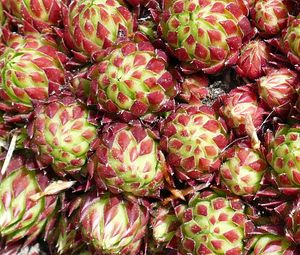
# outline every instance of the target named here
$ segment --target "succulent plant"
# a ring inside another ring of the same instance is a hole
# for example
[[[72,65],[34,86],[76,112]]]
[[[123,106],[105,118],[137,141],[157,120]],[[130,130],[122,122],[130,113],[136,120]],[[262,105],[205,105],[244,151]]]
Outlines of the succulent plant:
[[[58,39],[54,35],[49,33],[45,34],[39,33],[33,26],[27,25],[23,30],[22,34],[14,33],[7,29],[3,29],[3,41],[5,45],[16,50],[20,50],[24,49],[31,50],[36,50],[53,57],[59,58],[62,63],[66,63],[69,60],[65,54],[61,50],[60,45],[56,39]]]
[[[221,100],[223,104],[220,109],[220,114],[225,119],[227,126],[235,131],[236,135],[240,136],[249,135],[252,140],[256,140],[256,132],[262,123],[266,112],[262,105],[258,102],[258,98],[253,87],[250,85],[244,85],[231,90],[227,95],[222,96]]]
[[[299,144],[300,136],[300,129],[297,125],[293,126],[283,125],[281,123],[273,136],[270,132],[268,135],[268,141],[269,148],[268,152],[267,159],[269,163],[275,171],[277,173],[280,185],[285,186],[296,187],[300,187],[300,165],[299,150],[300,142]]]
[[[299,70],[300,60],[300,15],[295,18],[296,19],[291,19],[287,28],[283,33],[283,49],[286,53],[288,58],[292,64],[296,66]]]
[[[184,71],[201,70],[209,74],[216,73],[222,70],[225,65],[229,66],[236,63],[239,49],[242,45],[243,40],[252,32],[251,26],[249,21],[238,4],[243,1],[227,0],[209,1],[185,0],[170,0],[164,1],[163,12],[158,29],[159,33],[166,42],[168,48],[177,59],[183,63],[182,68]]]
[[[37,0],[32,1],[26,0],[6,0],[8,1],[3,1],[5,9],[9,12],[18,23],[23,24],[27,22],[34,27],[40,32],[45,33],[51,32],[53,26],[60,26],[62,19],[62,14],[61,7],[64,0],[45,0],[47,1]]]
[[[108,193],[104,193],[98,197],[87,197],[82,207],[80,214],[80,221],[81,231],[85,239],[98,253],[116,255],[134,255],[138,254],[143,244],[143,239],[146,234],[149,216],[146,207],[142,206],[133,198],[130,200],[126,200],[119,196],[114,196]]]
[[[226,129],[223,122],[216,115],[212,108],[205,106],[182,106],[177,109],[177,111],[171,114],[163,125],[162,131],[161,146],[163,150],[168,154],[167,159],[169,163],[175,170],[177,175],[181,180],[196,179],[204,179],[218,169],[221,163],[220,156],[221,150],[225,148],[227,144],[227,138]]]
[[[74,96],[84,103],[88,103],[88,99],[91,94],[91,81],[88,77],[88,71],[89,67],[85,67],[81,69],[71,78],[69,86],[70,90]]]
[[[39,105],[35,111],[35,117],[28,127],[29,141],[29,147],[35,152],[40,167],[43,168],[51,165],[57,174],[63,176],[70,173],[72,175],[78,173],[87,160],[87,154],[90,149],[91,142],[96,138],[96,126],[90,121],[93,121],[90,113],[85,106],[79,103],[71,97],[67,96],[63,98],[53,98],[47,103]]]
[[[0,6],[0,255],[151,255],[300,255],[300,0],[1,0]]]
[[[151,252],[156,254],[160,252],[164,252],[164,249],[171,245],[170,243],[174,237],[179,227],[179,222],[175,213],[173,209],[169,206],[163,206],[157,203],[152,211],[150,220],[150,224],[152,231],[151,239],[150,243],[150,247]]]
[[[261,31],[261,35],[265,37],[269,37],[274,36],[280,33],[287,25],[289,13],[288,9],[283,0],[255,0],[255,3],[253,7],[250,12],[253,21],[257,28]]]
[[[237,65],[235,70],[240,76],[254,80],[264,75],[264,68],[268,66],[268,61],[270,60],[269,49],[267,45],[264,41],[258,40],[254,40],[246,44],[241,48],[241,52],[238,60]]]
[[[6,38],[8,46],[0,58],[1,71],[0,94],[2,101],[0,105],[1,110],[18,112],[23,113],[27,113],[33,110],[33,104],[40,101],[46,101],[51,94],[59,92],[65,81],[65,70],[63,64],[63,62],[67,60],[66,56],[58,51],[57,46],[54,41],[50,38],[43,37],[37,34],[31,34],[24,37],[14,34]]]
[[[64,37],[64,41],[67,46],[74,51],[75,57],[79,60],[85,62],[91,57],[94,59],[100,59],[107,54],[106,48],[107,49],[115,45],[118,40],[125,39],[131,35],[133,31],[133,18],[131,12],[127,9],[122,0],[75,0],[68,6],[63,6],[64,27],[65,25]]]
[[[258,191],[260,187],[260,183],[262,179],[263,175],[267,168],[267,163],[259,152],[260,151],[253,150],[248,142],[244,142],[235,145],[225,151],[223,158],[224,162],[222,164],[220,168],[220,172],[222,180],[230,190],[234,194],[242,196],[254,195]]]
[[[249,253],[246,254],[253,255],[296,255],[295,247],[290,242],[284,238],[280,236],[272,234],[265,234],[261,235],[258,235],[253,237],[249,242]]]
[[[19,155],[15,155],[11,160],[5,174],[0,174],[0,194],[1,198],[0,209],[0,235],[7,244],[16,242],[23,238],[26,238],[25,242],[28,244],[35,240],[44,228],[47,221],[53,213],[57,205],[57,196],[46,196],[34,201],[32,196],[38,193],[45,191],[50,182],[47,176],[42,173],[35,171],[32,159]]]
[[[157,139],[151,131],[143,128],[140,124],[137,123],[131,126],[123,123],[109,124],[103,128],[99,143],[97,143],[97,150],[95,154],[91,159],[89,163],[89,170],[91,174],[97,182],[98,188],[107,189],[114,193],[119,193],[124,192],[132,194],[136,196],[159,196],[160,189],[164,186],[163,179],[164,179],[163,170],[165,164],[163,155],[158,149],[158,143]]]
[[[244,250],[244,245],[245,231],[247,219],[243,211],[245,206],[237,199],[229,200],[211,191],[205,191],[200,193],[196,192],[190,200],[186,208],[182,208],[183,206],[176,207],[175,209],[181,222],[180,233],[182,240],[179,249],[183,254],[193,254],[197,255],[206,254],[232,254],[234,255],[243,254]]]
[[[286,117],[289,113],[297,98],[297,90],[300,86],[299,78],[297,73],[291,70],[284,68],[280,69],[275,69],[267,74],[266,76],[260,78],[257,82],[259,95],[262,99],[268,106],[269,108],[273,110],[282,117]]]
[[[141,117],[147,114],[152,113],[163,112],[171,109],[174,105],[173,99],[177,93],[177,84],[171,74],[167,69],[167,59],[165,53],[159,50],[155,50],[153,46],[148,42],[132,43],[134,42],[126,42],[119,45],[116,49],[111,52],[109,56],[96,66],[94,71],[89,72],[99,73],[93,75],[97,78],[92,82],[97,84],[95,93],[99,105],[107,111],[118,115],[127,121],[134,118]]]
[[[58,234],[56,242],[51,243],[55,248],[53,252],[50,254],[76,254],[76,252],[81,249],[80,248],[84,246],[80,232],[78,229],[78,225],[77,227],[72,220],[73,220],[73,218],[64,216],[60,216],[58,222],[55,227],[56,227],[57,234]]]
[[[187,103],[190,104],[201,104],[202,100],[206,98],[209,94],[209,90],[208,88],[209,82],[207,76],[203,75],[195,74],[194,75],[186,76],[183,81],[181,87],[182,85],[182,89],[180,94],[179,97]]]
[[[57,210],[56,212],[47,224],[44,233],[44,240],[46,240],[51,254],[57,255],[72,254],[78,254],[81,250],[86,249],[86,247],[81,235],[81,233],[78,226],[79,222],[79,212],[78,208],[74,208],[74,211],[67,213],[65,209],[63,210]],[[78,200],[78,206],[80,206],[80,200]],[[62,205],[63,209],[66,205]]]

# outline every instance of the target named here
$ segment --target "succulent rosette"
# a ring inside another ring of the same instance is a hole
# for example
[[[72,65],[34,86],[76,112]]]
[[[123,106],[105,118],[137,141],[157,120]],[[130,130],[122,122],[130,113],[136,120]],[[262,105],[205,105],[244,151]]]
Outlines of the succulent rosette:
[[[125,255],[134,255],[139,254],[143,244],[143,239],[146,235],[149,216],[146,208],[133,198],[130,200],[126,200],[119,196],[114,196],[108,193],[104,193],[98,197],[87,197],[80,212],[80,228],[84,239],[100,254]]]
[[[296,66],[297,69],[299,69],[300,61],[300,15],[298,15],[295,19],[291,19],[287,28],[283,33],[283,49],[286,53],[288,58],[292,64]]]
[[[300,0],[1,0],[0,6],[0,255],[162,255],[300,255]]]
[[[35,50],[42,52],[53,57],[59,57],[60,61],[64,63],[68,61],[67,57],[64,53],[60,51],[60,46],[56,39],[58,39],[54,35],[49,33],[45,34],[39,33],[33,26],[27,25],[23,30],[23,34],[14,33],[7,29],[3,29],[3,41],[5,45],[16,50],[28,49]]]
[[[98,74],[93,83],[96,88],[95,95],[100,108],[104,109],[108,112],[116,114],[126,121],[153,113],[163,112],[174,108],[174,102],[173,98],[177,95],[177,83],[167,68],[167,58],[164,52],[157,50],[148,42],[132,43],[134,42],[123,42],[116,49],[111,52],[109,56],[96,66],[93,72]]]
[[[91,114],[86,107],[72,98],[72,97],[67,96],[63,98],[53,98],[47,103],[39,105],[36,109],[34,119],[30,124],[28,128],[29,140],[27,146],[33,150],[36,154],[37,160],[41,168],[51,165],[53,169],[58,175],[63,176],[67,174],[74,175],[79,172],[87,160],[87,153],[89,152],[91,144],[96,137],[97,132],[96,127],[92,122]]]
[[[232,90],[226,95],[221,98],[223,103],[222,107],[220,109],[221,116],[223,116],[229,128],[233,129],[238,136],[242,136],[248,134],[253,139],[253,132],[256,132],[256,129],[259,128],[263,121],[265,110],[258,101],[258,98],[252,86],[247,85],[238,87]]]
[[[209,91],[208,87],[209,83],[207,75],[195,74],[194,75],[186,76],[183,81],[181,85],[182,88],[181,92],[179,96],[182,100],[189,104],[201,104],[202,100],[209,96]]]
[[[246,142],[240,143],[226,150],[223,157],[223,162],[220,168],[220,172],[222,180],[232,193],[237,195],[244,196],[254,195],[259,190],[261,181],[264,174],[267,168],[267,163],[262,156],[259,151],[252,149],[250,144]]]
[[[300,146],[300,130],[299,126],[292,126],[280,124],[278,128],[273,136],[270,132],[267,140],[269,149],[268,152],[267,159],[269,163],[277,174],[279,182],[279,185],[283,186],[299,188],[300,184],[300,160],[299,156]]]
[[[68,6],[63,6],[63,17],[65,29],[64,34],[64,41],[67,46],[74,51],[75,56],[78,60],[86,62],[91,57],[95,59],[100,59],[108,53],[105,50],[115,45],[118,40],[125,39],[131,35],[133,31],[133,17],[131,13],[124,4],[122,0],[75,0]]]
[[[250,11],[252,19],[257,28],[261,31],[261,35],[265,37],[271,37],[276,35],[280,33],[287,25],[289,15],[289,11],[287,7],[284,2],[286,1],[278,0],[255,0],[254,6]]]
[[[5,8],[8,12],[18,23],[23,24],[27,22],[34,27],[40,32],[45,33],[51,32],[52,27],[57,27],[61,25],[62,19],[62,4],[65,0],[46,0],[48,1],[36,0],[32,1],[26,0],[8,0],[3,2]]]
[[[235,70],[240,76],[254,80],[264,75],[264,67],[268,67],[268,61],[270,60],[269,49],[267,45],[264,41],[258,40],[253,40],[255,41],[251,41],[243,46],[241,50],[237,65]]]
[[[247,245],[250,251],[246,254],[253,255],[295,255],[297,254],[295,250],[295,248],[292,243],[291,243],[283,237],[277,235],[271,234],[263,234],[261,235],[253,236]]]
[[[228,141],[227,138],[226,128],[222,120],[218,118],[212,108],[205,106],[183,106],[178,108],[176,112],[172,113],[167,119],[162,128],[161,148],[166,152],[168,162],[174,169],[178,177],[182,180],[196,179],[198,180],[205,179],[215,171],[219,169],[221,163],[220,156],[221,151],[226,147]]]
[[[27,160],[25,156],[18,155],[14,155],[9,164],[5,174],[0,174],[0,194],[1,198],[0,209],[0,235],[7,244],[16,242],[23,238],[26,238],[25,242],[28,244],[34,241],[43,230],[48,220],[52,215],[57,205],[57,196],[44,196],[37,200],[33,200],[32,196],[45,190],[48,186],[50,182],[47,176],[42,173],[35,171],[32,162],[32,158]]]
[[[108,189],[114,193],[120,193],[124,192],[139,196],[159,196],[160,190],[164,185],[164,172],[163,168],[165,167],[164,158],[163,154],[158,149],[158,141],[153,132],[144,128],[138,123],[131,125],[120,123],[109,124],[103,128],[99,143],[97,143],[97,151],[90,160],[88,168],[91,175],[96,180],[98,188],[103,189]]]
[[[69,86],[70,90],[74,96],[83,102],[86,103],[88,102],[88,99],[91,94],[91,81],[88,77],[88,71],[89,67],[85,67],[81,69],[80,69],[77,73],[73,75],[72,79],[70,81]]]
[[[172,246],[171,243],[178,229],[180,224],[176,215],[172,207],[170,206],[163,206],[160,204],[155,204],[151,214],[150,223],[151,228],[152,232],[150,244],[150,250],[155,254],[164,254],[165,248]]]
[[[79,211],[76,207],[74,211],[68,214],[65,210],[57,211],[49,221],[44,232],[44,238],[47,242],[49,249],[53,255],[74,254],[78,254],[82,250],[86,248],[85,243],[82,238],[80,230],[78,229],[79,219]]]
[[[82,247],[84,246],[83,240],[79,230],[78,230],[76,225],[72,222],[73,218],[67,217],[66,215],[64,216],[60,216],[60,217],[56,226],[55,227],[56,233],[55,233],[57,238],[56,243],[50,243],[50,245],[52,244],[53,249],[51,254],[77,254],[76,252]]]
[[[182,62],[182,69],[187,72],[195,70],[201,70],[210,74],[216,73],[222,70],[225,66],[229,66],[236,63],[239,49],[242,45],[243,41],[252,31],[250,23],[238,2],[243,1],[225,0],[209,1],[185,0],[166,0],[163,5],[163,11],[158,29],[159,33],[166,42],[168,48],[177,59]]]
[[[260,98],[267,104],[270,109],[275,110],[275,112],[281,116],[286,117],[289,113],[297,98],[297,90],[300,87],[299,76],[296,72],[285,68],[280,69],[275,69],[267,74],[266,76],[260,78],[257,82],[258,86],[258,90]]]
[[[58,93],[65,81],[65,71],[64,64],[67,59],[65,55],[59,52],[57,46],[51,37],[47,38],[35,33],[24,37],[13,34],[7,36],[6,41],[8,46],[0,58],[1,70],[0,96],[2,100],[0,108],[5,111],[12,111],[22,113],[27,113],[33,110],[33,104],[42,101],[46,101],[51,94]]]
[[[193,254],[197,255],[208,254],[220,254],[224,255],[229,254],[235,254],[233,255],[243,254],[244,250],[244,242],[247,219],[244,213],[244,205],[237,199],[230,200],[211,191],[206,191],[199,193],[197,191],[189,201],[188,206],[179,206],[175,208],[179,219],[181,222],[180,231],[180,235],[182,238],[179,249],[182,254]]]

